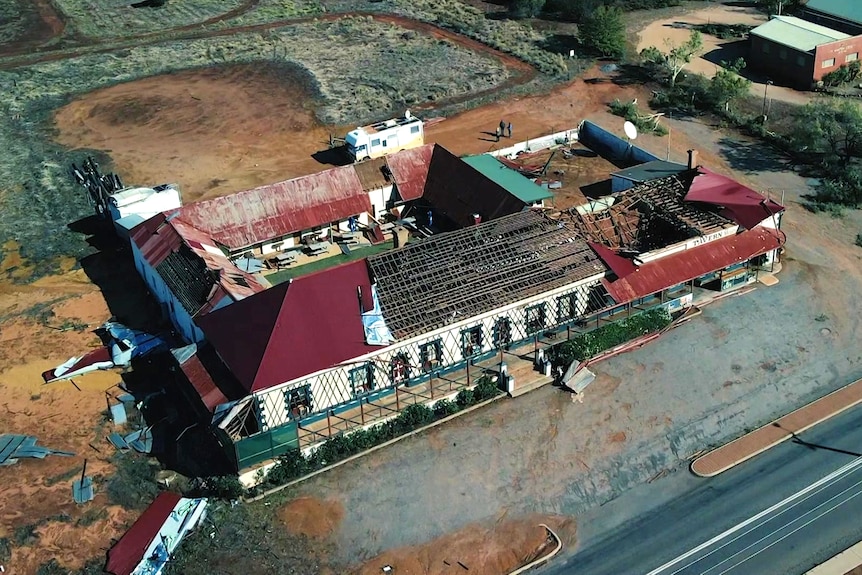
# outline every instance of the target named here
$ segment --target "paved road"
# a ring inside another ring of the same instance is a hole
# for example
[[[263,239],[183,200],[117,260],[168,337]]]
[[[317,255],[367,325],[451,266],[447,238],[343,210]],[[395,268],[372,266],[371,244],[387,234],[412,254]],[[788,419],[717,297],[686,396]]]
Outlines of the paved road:
[[[862,456],[862,409],[856,408],[800,436],[801,442],[787,443],[713,479],[699,479],[684,471],[638,488],[581,519],[581,548],[566,561],[548,566],[543,572],[556,575],[620,575],[624,574],[675,575],[712,575],[731,574],[788,575],[802,573],[862,539]]]

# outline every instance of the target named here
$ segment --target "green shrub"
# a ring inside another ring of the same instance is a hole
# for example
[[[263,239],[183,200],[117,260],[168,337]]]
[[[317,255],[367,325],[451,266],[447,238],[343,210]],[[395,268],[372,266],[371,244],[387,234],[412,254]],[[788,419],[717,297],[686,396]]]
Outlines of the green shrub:
[[[434,415],[432,410],[423,404],[413,404],[404,409],[399,415],[397,419],[401,422],[406,431],[410,431],[434,421]]]
[[[455,402],[459,408],[463,409],[470,406],[474,403],[474,398],[473,391],[469,389],[460,390],[456,396]]]
[[[862,247],[862,234],[857,234],[855,240],[855,245],[859,247]]]
[[[482,377],[473,390],[473,395],[474,403],[480,403],[493,397],[499,393],[499,390],[496,385],[487,377]]]
[[[658,118],[641,116],[637,105],[633,101],[624,103],[616,99],[608,105],[610,110],[614,115],[622,117],[634,124],[641,133],[652,133],[659,136],[663,136],[667,134],[666,128],[662,125],[658,123]]]
[[[604,351],[643,335],[657,331],[669,325],[671,318],[667,311],[663,309],[655,309],[646,311],[626,319],[600,327],[593,331],[578,335],[570,340],[554,346],[549,352],[549,357],[554,365],[565,367],[574,361],[582,361],[595,356]]]
[[[4,537],[0,539],[0,564],[4,564],[9,562],[11,558],[11,546],[9,540]]]
[[[304,457],[299,449],[295,449],[279,457],[275,464],[269,471],[266,476],[266,482],[275,485],[281,485],[293,479],[312,471],[309,461]]]
[[[245,489],[237,476],[218,476],[203,478],[201,481],[200,491],[202,496],[219,498],[231,500],[239,498],[244,493]]]
[[[434,413],[436,418],[441,419],[458,412],[460,410],[458,405],[447,399],[442,399],[435,403],[434,408]]]

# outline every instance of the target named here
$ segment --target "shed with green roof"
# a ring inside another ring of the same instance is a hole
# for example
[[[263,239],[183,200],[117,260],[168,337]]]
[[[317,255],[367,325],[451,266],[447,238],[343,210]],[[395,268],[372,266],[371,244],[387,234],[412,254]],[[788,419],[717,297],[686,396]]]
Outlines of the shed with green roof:
[[[481,154],[472,156],[466,156],[461,159],[474,169],[504,189],[524,203],[528,205],[540,204],[554,195],[549,190],[538,185],[520,173],[504,165],[496,158],[488,154]]]

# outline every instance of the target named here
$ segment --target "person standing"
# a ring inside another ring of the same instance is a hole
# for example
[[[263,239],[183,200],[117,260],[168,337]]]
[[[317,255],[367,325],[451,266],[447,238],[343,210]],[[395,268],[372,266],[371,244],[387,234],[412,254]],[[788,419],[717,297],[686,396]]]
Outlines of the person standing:
[[[507,137],[510,138],[512,137],[512,125],[510,121],[507,125]]]
[[[502,133],[502,129],[498,126],[495,131],[496,142],[499,142]]]
[[[503,135],[505,133],[506,127],[506,123],[505,121],[501,119],[499,126],[499,130],[501,135]]]

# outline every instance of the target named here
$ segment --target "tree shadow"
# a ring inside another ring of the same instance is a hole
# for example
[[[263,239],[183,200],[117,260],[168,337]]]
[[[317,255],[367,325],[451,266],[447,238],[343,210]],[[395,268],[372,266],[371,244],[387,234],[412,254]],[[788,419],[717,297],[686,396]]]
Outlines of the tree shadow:
[[[574,36],[570,34],[548,34],[543,42],[540,44],[542,48],[549,52],[562,54],[566,56],[574,49],[576,57],[581,57],[586,55]]]
[[[640,85],[650,85],[654,84],[656,80],[655,71],[643,66],[635,64],[619,64],[611,79],[613,83],[619,86]]]
[[[759,142],[747,142],[728,137],[722,137],[719,141],[721,156],[725,158],[733,169],[749,173],[768,171],[775,172],[783,172],[791,169],[791,164],[786,157],[777,151]]]
[[[579,187],[579,189],[586,198],[595,199],[611,194],[612,190],[612,179],[607,179],[597,182]]]
[[[862,457],[862,453],[832,447],[813,443],[802,439],[794,432],[788,430],[781,426],[781,424],[777,422],[773,422],[773,426],[791,433],[792,443],[808,448],[810,450],[823,450],[856,457]]]
[[[718,46],[714,49],[702,55],[701,58],[710,62],[717,66],[721,66],[722,62],[732,62],[740,58],[747,58],[749,54],[749,43],[745,40],[739,40],[724,43]],[[746,66],[740,74],[744,77],[748,67]]]

